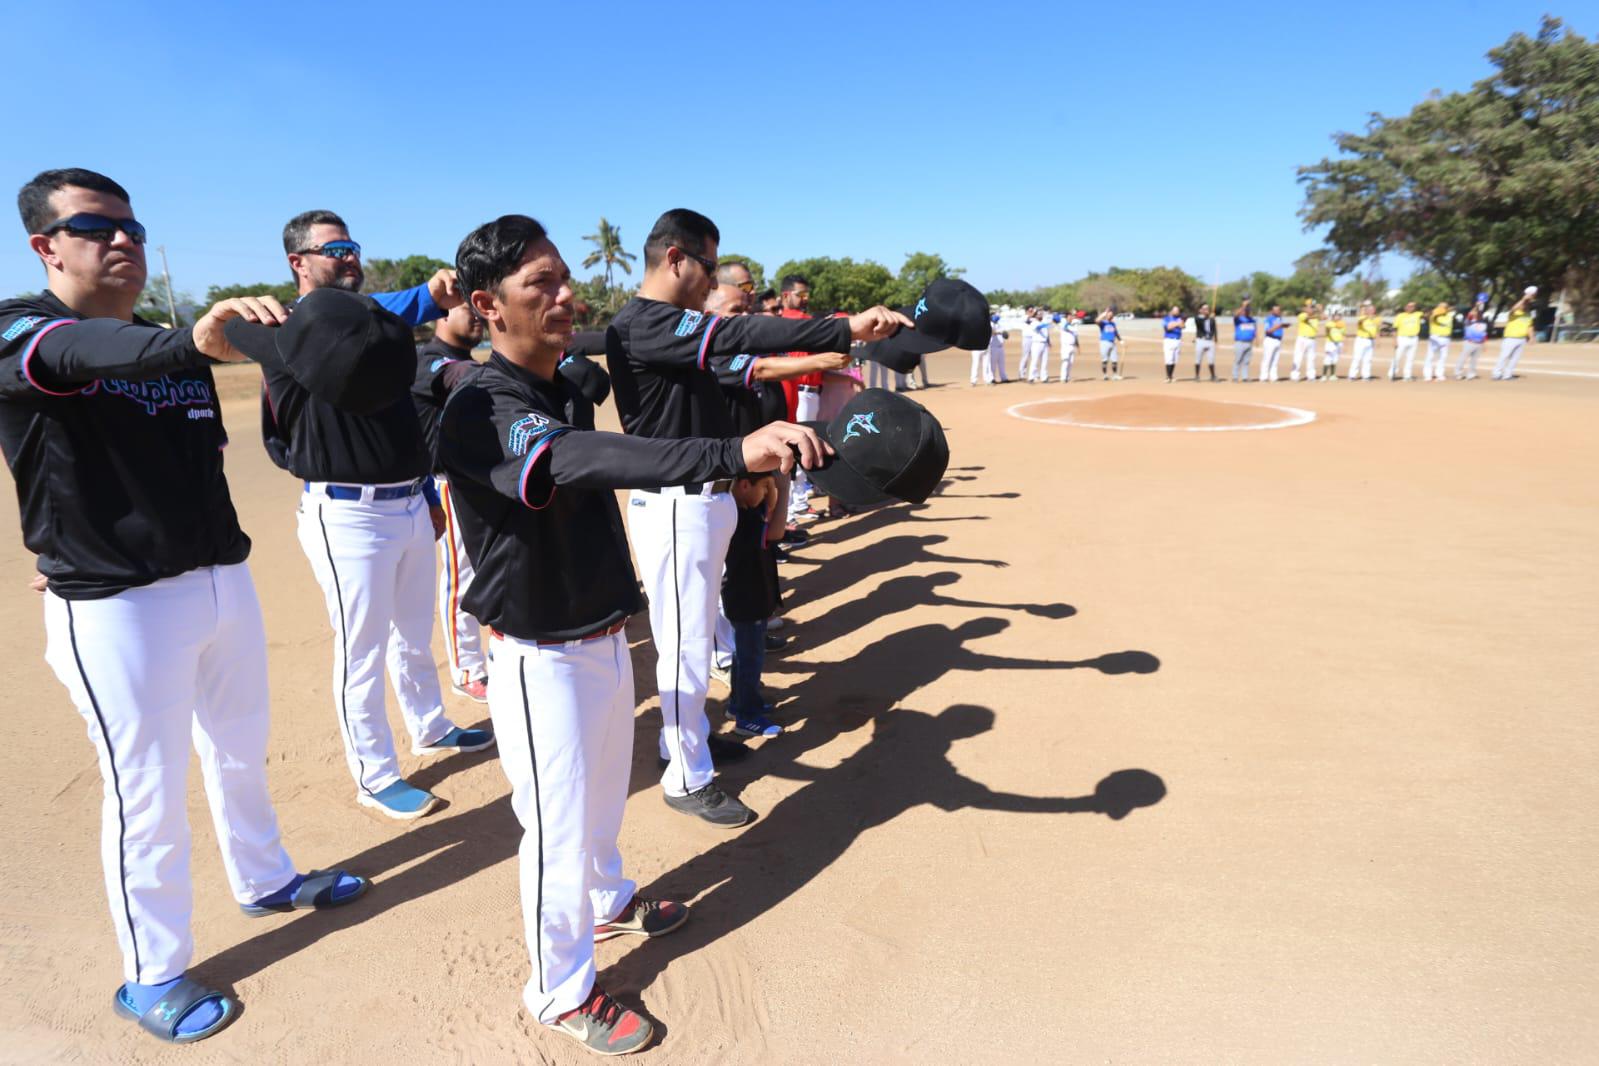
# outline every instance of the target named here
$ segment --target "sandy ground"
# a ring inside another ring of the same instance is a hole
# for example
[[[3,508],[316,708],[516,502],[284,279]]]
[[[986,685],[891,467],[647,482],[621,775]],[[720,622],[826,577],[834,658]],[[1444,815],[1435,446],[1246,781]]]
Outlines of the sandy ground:
[[[643,618],[631,627],[640,696],[635,764],[622,848],[640,884],[698,904],[680,935],[600,946],[604,980],[659,1021],[662,1038],[642,1059],[666,1063],[966,1062],[1283,1063],[1586,1062],[1599,1042],[1598,832],[1591,810],[1596,761],[1599,486],[1599,349],[1534,348],[1517,383],[1162,385],[1154,341],[1138,340],[1124,381],[969,389],[963,352],[933,357],[934,388],[919,395],[947,425],[954,458],[944,490],[929,502],[817,525],[817,540],[785,567],[797,637],[768,673],[789,733],[722,778],[763,815],[741,833],[719,833],[665,809],[654,786],[653,652]],[[0,1061],[577,1063],[585,1053],[528,1022],[518,998],[528,970],[517,897],[516,828],[493,754],[404,762],[451,806],[407,828],[357,809],[336,736],[329,692],[330,636],[317,589],[292,533],[297,486],[259,448],[247,371],[229,371],[230,476],[267,617],[275,714],[270,773],[287,844],[302,866],[343,864],[377,881],[366,901],[338,913],[245,920],[228,895],[198,785],[192,788],[198,977],[237,991],[245,1012],[221,1037],[183,1050],[161,1046],[107,1009],[120,972],[97,859],[99,775],[80,721],[42,661],[42,613],[16,533],[0,539],[0,608],[14,651],[0,665],[10,713],[9,810],[0,825]],[[1271,402],[1315,411],[1311,424],[1270,432],[1112,432],[1006,416],[1013,404],[1067,398],[1101,403],[1126,421],[1215,420],[1216,401]],[[483,721],[484,709],[450,696],[458,722]],[[13,496],[5,493],[0,529],[16,530]]]

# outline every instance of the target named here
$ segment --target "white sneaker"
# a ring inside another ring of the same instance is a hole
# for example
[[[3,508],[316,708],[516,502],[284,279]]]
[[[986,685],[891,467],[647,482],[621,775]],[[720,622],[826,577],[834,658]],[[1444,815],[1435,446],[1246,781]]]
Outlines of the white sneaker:
[[[710,677],[724,685],[730,687],[731,683],[731,675],[730,668],[731,664],[725,666],[718,664],[713,661],[710,667]]]

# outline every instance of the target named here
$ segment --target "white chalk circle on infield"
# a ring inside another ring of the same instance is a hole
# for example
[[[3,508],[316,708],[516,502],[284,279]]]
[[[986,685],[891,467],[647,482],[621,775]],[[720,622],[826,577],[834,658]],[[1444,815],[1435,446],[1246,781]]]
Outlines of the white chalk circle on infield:
[[[1145,432],[1209,432],[1274,430],[1307,425],[1317,419],[1314,411],[1280,404],[1183,398],[1142,394],[1125,396],[1097,397],[1066,397],[1023,402],[1007,408],[1006,414],[1017,419],[1037,423],[1099,430]],[[1030,409],[1069,404],[1085,404],[1091,409],[1082,413],[1068,411],[1053,415],[1030,413]],[[1249,421],[1239,417],[1244,411],[1219,411],[1215,408],[1253,409],[1260,417]]]

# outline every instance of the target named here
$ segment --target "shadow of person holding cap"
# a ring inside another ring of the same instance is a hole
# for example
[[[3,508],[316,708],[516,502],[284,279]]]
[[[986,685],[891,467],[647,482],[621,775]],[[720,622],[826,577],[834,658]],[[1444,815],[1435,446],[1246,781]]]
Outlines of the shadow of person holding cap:
[[[652,984],[678,956],[694,952],[741,928],[791,897],[845,854],[860,836],[924,804],[949,812],[968,809],[1017,814],[1100,814],[1118,821],[1163,799],[1167,787],[1158,775],[1143,769],[1119,770],[1102,779],[1088,795],[1037,797],[996,788],[960,774],[948,756],[955,743],[990,730],[996,718],[991,708],[957,703],[937,715],[901,708],[879,718],[867,743],[832,769],[793,765],[790,777],[808,782],[740,834],[693,858],[640,890],[640,895],[693,901],[693,919],[671,937],[647,941],[609,967],[600,979],[610,991],[632,994]],[[932,880],[937,871],[923,871]]]
[[[926,513],[931,509],[925,504],[893,504],[874,509],[848,518],[840,522],[832,522],[811,527],[809,531],[811,538],[802,548],[812,543],[831,545],[866,535],[900,523],[925,524],[991,520],[988,515],[964,515],[932,516]]]

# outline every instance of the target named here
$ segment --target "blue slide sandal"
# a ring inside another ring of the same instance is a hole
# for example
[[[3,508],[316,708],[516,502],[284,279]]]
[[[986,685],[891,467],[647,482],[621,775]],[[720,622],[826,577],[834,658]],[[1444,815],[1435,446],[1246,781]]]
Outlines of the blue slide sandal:
[[[113,996],[113,1008],[120,1016],[135,1021],[145,1030],[164,1042],[181,1044],[198,1041],[213,1035],[229,1024],[238,1013],[238,1005],[232,997],[185,977],[178,980],[153,1004],[141,1015],[124,996],[125,986],[119,987]],[[213,999],[221,1009],[220,1017],[209,1025],[193,1032],[180,1033],[179,1028],[185,1017],[197,1007]]]
[[[264,917],[272,914],[287,913],[297,910],[326,909],[347,904],[364,895],[372,884],[368,879],[347,873],[342,870],[314,870],[282,890],[254,903],[240,905],[241,912],[251,917]]]

